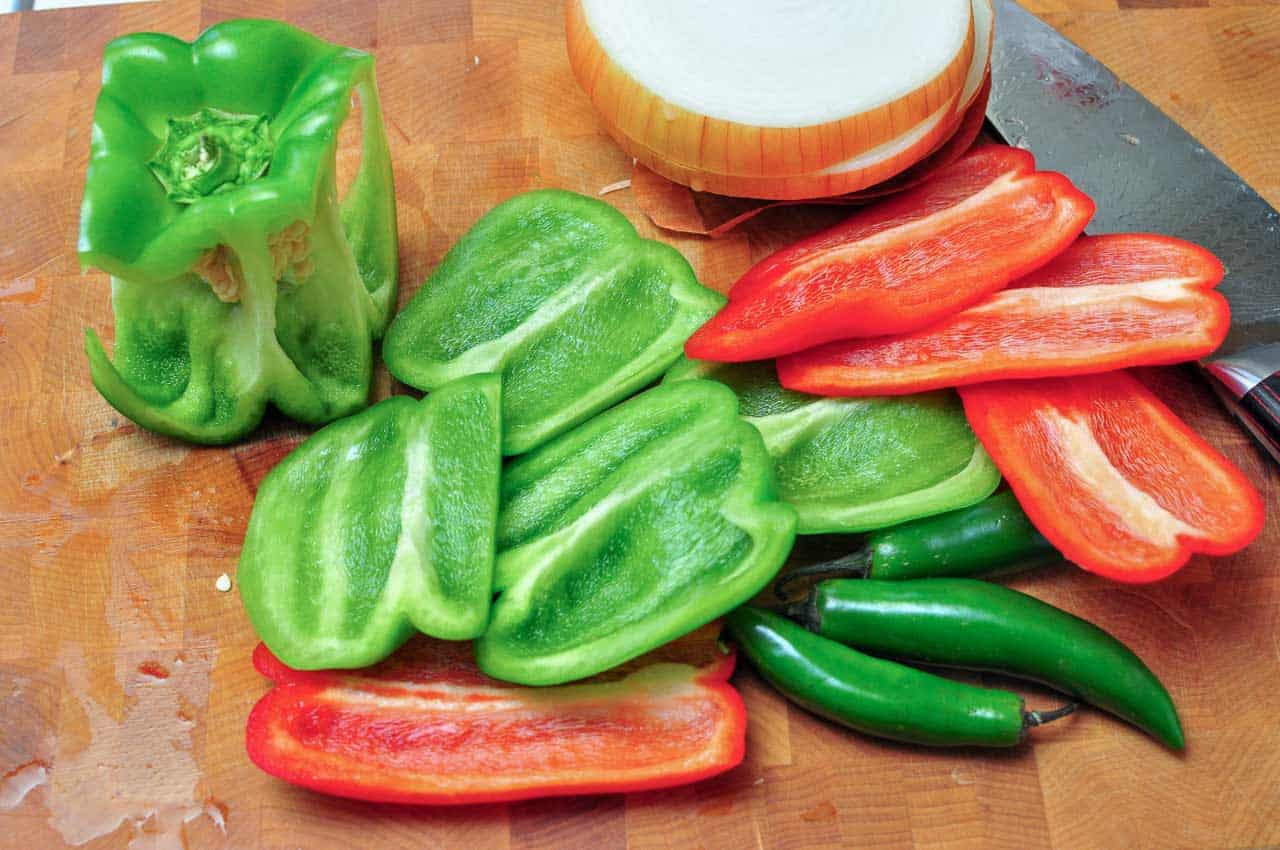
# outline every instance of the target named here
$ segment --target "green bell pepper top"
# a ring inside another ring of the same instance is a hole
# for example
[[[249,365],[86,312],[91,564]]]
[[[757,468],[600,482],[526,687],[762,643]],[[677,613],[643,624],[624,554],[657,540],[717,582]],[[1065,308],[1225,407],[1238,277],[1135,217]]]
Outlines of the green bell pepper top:
[[[295,669],[355,668],[386,658],[416,630],[445,639],[470,639],[485,631],[491,599],[500,469],[499,378],[481,374],[456,381],[419,402],[400,395],[319,430],[270,472],[258,490],[241,556],[237,582],[252,624],[274,654]]]
[[[624,216],[602,201],[561,190],[540,190],[517,196],[485,214],[455,246],[390,328],[381,352],[392,373],[404,383],[428,391],[462,375],[495,371],[503,376],[504,453],[526,452],[646,386],[676,360],[686,338],[724,304],[723,296],[699,285],[687,261],[671,247],[640,237]]]
[[[726,364],[684,359],[666,374],[667,383],[698,378],[718,380],[737,393],[742,416],[759,430],[774,461],[780,497],[796,508],[800,534],[867,531],[971,505],[991,494],[999,484],[1000,474],[968,425],[955,393],[948,391],[884,398],[823,398],[786,390],[778,383],[772,361]]]
[[[490,676],[524,684],[553,684],[592,675],[661,645],[723,614],[753,597],[785,561],[794,539],[795,511],[776,500],[771,462],[757,431],[737,417],[737,400],[727,387],[709,381],[686,381],[652,388],[508,465],[502,477],[495,589],[502,592],[492,608],[489,630],[476,642],[477,663]]]
[[[375,86],[372,55],[325,42],[281,22],[238,19],[214,26],[190,44],[164,34],[134,34],[111,41],[105,52],[102,87],[95,110],[89,167],[81,213],[79,247],[82,265],[101,268],[112,276],[116,330],[114,366],[92,329],[86,342],[94,383],[113,406],[147,428],[198,443],[227,443],[254,429],[269,401],[291,417],[311,424],[329,421],[367,406],[374,340],[381,336],[395,305],[398,260],[391,166]],[[363,152],[359,169],[341,202],[337,199],[336,154],[339,130],[350,113],[353,94],[361,105]]]

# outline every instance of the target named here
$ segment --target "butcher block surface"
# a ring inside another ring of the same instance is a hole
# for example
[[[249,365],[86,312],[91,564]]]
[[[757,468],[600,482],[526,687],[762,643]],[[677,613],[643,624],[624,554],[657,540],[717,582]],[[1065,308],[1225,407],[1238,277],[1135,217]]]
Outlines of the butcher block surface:
[[[250,440],[229,449],[194,448],[146,433],[112,410],[91,387],[82,342],[86,325],[111,338],[108,279],[77,267],[76,223],[103,45],[125,31],[159,30],[188,39],[219,20],[246,15],[281,17],[329,39],[373,51],[395,167],[404,303],[452,244],[484,211],[517,192],[550,185],[592,194],[629,176],[632,164],[602,133],[565,60],[561,6],[552,0],[476,0],[303,2],[207,0],[0,16],[0,600],[0,848],[175,848],[755,848],[1280,848],[1280,547],[1275,474],[1191,370],[1153,370],[1143,375],[1169,403],[1240,466],[1266,496],[1271,523],[1253,548],[1231,559],[1198,558],[1174,577],[1149,587],[1120,586],[1063,566],[1018,579],[1014,585],[1097,622],[1131,645],[1169,686],[1187,731],[1187,751],[1177,755],[1109,716],[1089,710],[1034,733],[1034,743],[1009,752],[937,751],[876,741],[837,728],[788,705],[745,668],[736,677],[751,716],[746,761],[720,778],[676,790],[453,809],[403,808],[329,799],[284,784],[255,769],[243,751],[244,719],[267,685],[249,664],[255,639],[236,593],[216,589],[222,574],[232,578],[256,483],[305,433],[276,417]],[[1280,6],[1258,0],[1036,0],[1028,5],[1104,61],[1202,139],[1274,204],[1280,200]],[[761,255],[839,215],[830,211],[775,209],[716,242],[656,233],[625,188],[606,195],[646,234],[679,247],[708,284],[723,290]],[[379,370],[378,395],[406,391]],[[1052,695],[1031,690],[1033,704],[1052,705]]]

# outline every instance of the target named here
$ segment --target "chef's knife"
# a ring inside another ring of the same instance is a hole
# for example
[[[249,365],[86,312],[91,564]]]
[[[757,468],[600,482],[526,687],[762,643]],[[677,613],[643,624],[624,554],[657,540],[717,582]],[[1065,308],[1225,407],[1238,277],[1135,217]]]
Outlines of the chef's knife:
[[[1227,339],[1219,351],[1201,363],[1224,402],[1275,459],[1280,462],[1280,271],[1280,215],[1228,167],[1167,116],[1091,56],[1012,0],[995,0],[997,29],[993,51],[992,90],[986,118],[1008,142],[1032,150],[1040,167],[1062,172],[1097,202],[1098,210],[1088,229],[1092,233],[1135,231],[1169,234],[1205,246],[1222,260],[1228,272],[1219,289],[1230,303],[1232,319]]]

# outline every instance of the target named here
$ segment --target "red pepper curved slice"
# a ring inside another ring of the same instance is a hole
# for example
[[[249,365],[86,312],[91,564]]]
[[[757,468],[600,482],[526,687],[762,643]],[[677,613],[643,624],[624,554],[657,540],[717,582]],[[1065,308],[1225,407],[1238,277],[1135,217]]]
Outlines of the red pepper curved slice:
[[[736,656],[718,651],[706,667],[651,659],[619,679],[547,688],[517,687],[484,677],[470,659],[470,646],[423,639],[414,641],[385,662],[362,671],[294,671],[259,644],[253,664],[276,684],[251,710],[246,737],[249,756],[264,771],[292,783],[329,794],[379,802],[444,805],[521,800],[544,796],[626,792],[674,786],[707,778],[736,766],[743,759],[746,722],[742,699],[728,682]]]
[[[1142,234],[1120,234],[1082,238],[1050,263],[977,304],[924,329],[898,336],[836,342],[778,359],[779,382],[789,389],[825,395],[858,396],[902,394],[1002,379],[1088,374],[1141,365],[1165,364],[1197,359],[1217,349],[1227,334],[1230,317],[1227,301],[1212,289],[1223,277],[1223,266],[1212,254],[1193,244],[1168,237]]]
[[[1237,468],[1195,433],[1137,379],[1124,371],[1089,376],[989,383],[959,388],[969,421],[1035,526],[1065,557],[1085,569],[1122,582],[1139,583],[1163,579],[1184,565],[1193,553],[1224,555],[1241,550],[1259,534],[1264,520],[1264,505],[1257,491]]]
[[[907,332],[928,325],[979,300],[1042,265],[1068,246],[1084,230],[1095,204],[1060,174],[1034,171],[1034,159],[1025,150],[987,145],[965,156],[922,185],[859,212],[845,222],[766,257],[730,289],[729,303],[686,342],[687,356],[721,362],[772,358],[833,340]]]

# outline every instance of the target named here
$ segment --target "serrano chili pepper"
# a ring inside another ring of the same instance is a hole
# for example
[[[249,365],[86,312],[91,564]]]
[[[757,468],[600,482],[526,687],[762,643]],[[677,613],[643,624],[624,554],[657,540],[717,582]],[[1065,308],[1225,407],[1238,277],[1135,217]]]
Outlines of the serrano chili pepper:
[[[1074,704],[1049,712],[1026,711],[1022,699],[1012,692],[980,688],[956,682],[889,661],[868,656],[809,631],[783,617],[758,608],[741,607],[727,617],[726,629],[759,672],[787,698],[829,720],[871,735],[905,742],[937,746],[976,746],[1009,747],[1021,743],[1030,728],[1073,712]]]
[[[1027,595],[996,584],[968,579],[925,579],[907,582],[833,580],[819,583],[796,612],[805,625],[820,635],[870,652],[943,666],[993,671],[1040,682],[1123,718],[1172,748],[1183,749],[1184,737],[1173,703],[1166,689],[1141,659],[1111,635],[1091,623]]]
[[[786,598],[788,589],[795,581],[808,576],[847,577],[898,580],[948,576],[959,577],[990,576],[1036,567],[1060,559],[1060,555],[1035,528],[1020,507],[1013,493],[1006,490],[997,493],[973,506],[875,531],[867,536],[865,545],[851,554],[824,563],[797,568],[781,578],[774,587],[779,598]]]

